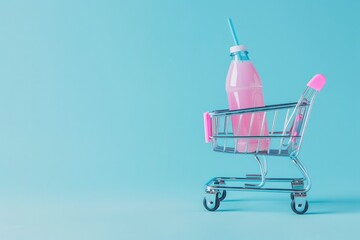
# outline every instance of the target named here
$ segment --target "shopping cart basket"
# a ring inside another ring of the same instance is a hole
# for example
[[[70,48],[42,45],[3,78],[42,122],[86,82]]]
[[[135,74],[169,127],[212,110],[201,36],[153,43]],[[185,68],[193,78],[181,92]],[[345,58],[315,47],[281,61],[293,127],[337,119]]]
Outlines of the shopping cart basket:
[[[317,94],[325,84],[326,80],[323,75],[317,74],[308,82],[307,87],[301,96],[298,102],[288,103],[236,110],[218,110],[204,113],[205,141],[211,142],[214,151],[219,152],[238,154],[253,154],[260,168],[260,174],[248,174],[244,177],[215,177],[209,180],[205,185],[205,196],[203,202],[205,208],[210,211],[214,211],[218,209],[221,201],[225,199],[227,191],[262,191],[271,192],[290,193],[292,210],[298,214],[303,214],[308,210],[307,193],[311,187],[311,181],[307,171],[303,164],[299,158],[299,154],[308,121],[313,103]],[[267,167],[266,156],[289,157],[302,174],[302,178],[267,178]],[[238,136],[232,125],[235,116],[241,128],[241,119],[246,117],[251,119],[250,124],[250,130],[248,135]],[[259,136],[250,136],[253,119],[259,116],[262,116],[262,130],[267,123],[269,131]],[[268,183],[275,183],[274,182],[291,183],[291,188],[269,187],[263,187]],[[255,140],[258,144],[256,150],[252,149],[250,153],[248,149],[249,142]],[[246,148],[239,150],[238,145],[239,141],[247,143]],[[260,147],[260,143],[266,141],[266,149]]]

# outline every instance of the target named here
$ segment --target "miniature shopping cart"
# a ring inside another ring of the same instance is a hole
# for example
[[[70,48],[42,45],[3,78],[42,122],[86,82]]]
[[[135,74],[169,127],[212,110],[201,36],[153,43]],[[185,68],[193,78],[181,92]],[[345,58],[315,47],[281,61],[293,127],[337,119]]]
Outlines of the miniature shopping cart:
[[[311,187],[311,183],[310,178],[306,169],[298,157],[313,103],[317,94],[325,84],[326,80],[323,75],[317,74],[309,81],[306,89],[300,98],[298,102],[273,105],[261,107],[236,110],[218,110],[204,113],[205,140],[212,143],[213,151],[220,152],[238,154],[253,154],[260,168],[260,174],[248,174],[244,177],[215,177],[209,180],[205,185],[205,197],[203,201],[204,207],[210,211],[214,211],[218,209],[221,201],[225,199],[227,191],[262,191],[271,192],[290,193],[292,210],[298,214],[303,214],[308,210],[307,193]],[[302,174],[302,178],[267,178],[267,167],[266,156],[289,157]],[[234,133],[236,128],[233,121],[235,117],[241,128],[241,120],[246,117],[250,117],[250,129],[249,134],[240,136]],[[262,130],[267,123],[267,132],[258,136],[254,136],[250,135],[252,122],[260,114],[262,118]],[[257,148],[249,150],[248,146],[244,149],[238,149],[239,142],[247,143],[255,141],[258,143]],[[265,187],[265,184],[274,184],[275,182],[280,183],[291,183],[291,188],[269,187]],[[265,141],[267,147],[262,146]]]

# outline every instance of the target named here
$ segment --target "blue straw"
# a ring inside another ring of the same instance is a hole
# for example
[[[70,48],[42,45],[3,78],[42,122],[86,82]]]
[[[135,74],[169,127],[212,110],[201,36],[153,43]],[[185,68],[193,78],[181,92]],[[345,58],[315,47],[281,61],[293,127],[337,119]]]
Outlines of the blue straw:
[[[228,22],[233,38],[233,39],[235,43],[235,45],[239,45],[237,37],[233,26],[232,21],[230,17],[227,18]]]

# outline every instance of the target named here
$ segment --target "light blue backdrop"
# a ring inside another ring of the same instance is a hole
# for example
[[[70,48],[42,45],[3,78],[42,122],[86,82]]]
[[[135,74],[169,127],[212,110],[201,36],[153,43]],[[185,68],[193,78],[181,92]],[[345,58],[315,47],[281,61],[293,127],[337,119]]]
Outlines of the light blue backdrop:
[[[242,224],[245,236],[235,231],[237,221],[262,219],[267,231],[277,228],[268,223],[273,218],[287,222],[284,215],[295,222],[288,229],[296,231],[300,220],[291,213],[288,197],[260,195],[270,200],[252,203],[250,194],[249,211],[239,202],[229,202],[229,207],[223,206],[224,212],[209,215],[202,207],[203,182],[214,175],[239,175],[256,170],[256,164],[250,158],[215,153],[203,141],[202,112],[226,107],[225,78],[230,61],[228,50],[233,43],[225,18],[232,17],[240,42],[248,46],[250,56],[263,81],[266,104],[296,101],[310,78],[317,73],[323,73],[327,78],[327,84],[316,100],[301,155],[313,178],[307,229],[313,229],[307,234],[325,234],[327,226],[338,227],[336,232],[326,236],[351,236],[355,231],[354,219],[359,220],[359,160],[357,155],[360,117],[358,102],[359,82],[360,2],[354,1],[158,1],[129,1],[1,1],[0,6],[0,182],[3,215],[0,230],[7,239],[67,239],[80,237],[118,239],[144,238],[157,239],[206,237],[207,227],[223,226],[213,224],[221,219],[227,227],[225,237],[253,237],[254,227]],[[297,174],[286,159],[270,159],[270,170],[273,176]],[[312,213],[329,213],[336,220],[321,224],[328,217],[309,219]],[[283,238],[288,234],[280,231],[268,235]],[[154,221],[164,224],[162,229]]]

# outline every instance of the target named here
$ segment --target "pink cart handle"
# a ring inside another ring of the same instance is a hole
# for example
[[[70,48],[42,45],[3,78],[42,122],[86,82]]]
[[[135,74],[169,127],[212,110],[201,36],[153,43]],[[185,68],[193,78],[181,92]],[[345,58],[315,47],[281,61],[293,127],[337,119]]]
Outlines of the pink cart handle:
[[[322,89],[326,82],[326,79],[324,75],[320,74],[316,74],[308,83],[307,86],[319,92]]]
[[[209,113],[210,112],[206,112],[203,114],[204,120],[204,124],[205,138],[205,142],[208,143],[211,141],[212,132],[211,123],[211,119]]]

